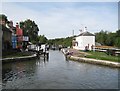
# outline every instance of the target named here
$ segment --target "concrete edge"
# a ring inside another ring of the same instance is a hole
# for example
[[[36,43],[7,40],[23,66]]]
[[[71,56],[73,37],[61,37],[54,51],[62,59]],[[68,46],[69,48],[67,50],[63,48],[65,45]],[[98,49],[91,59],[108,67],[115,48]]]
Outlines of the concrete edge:
[[[2,63],[11,62],[19,60],[23,60],[36,58],[37,56],[38,55],[34,54],[30,56],[17,57],[8,58],[0,59],[1,62],[2,60]]]
[[[62,51],[65,56],[70,59],[73,60],[77,61],[82,62],[93,64],[95,64],[107,66],[111,67],[120,68],[120,63],[118,62],[113,62],[105,60],[101,60],[89,58],[79,57],[68,55],[66,55],[66,53],[64,49]]]
[[[79,57],[72,56],[68,56],[69,59],[77,61],[82,62],[88,63],[101,65],[113,67],[120,68],[120,63],[116,62],[112,62],[104,60],[100,60],[87,58]]]

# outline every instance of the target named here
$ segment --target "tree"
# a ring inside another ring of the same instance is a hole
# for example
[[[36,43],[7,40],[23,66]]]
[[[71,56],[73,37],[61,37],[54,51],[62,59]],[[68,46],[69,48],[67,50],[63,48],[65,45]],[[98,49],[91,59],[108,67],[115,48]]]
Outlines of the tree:
[[[8,21],[7,16],[3,14],[0,14],[0,20],[3,20]]]
[[[107,38],[105,44],[109,46],[114,46],[115,44],[115,37],[116,33],[112,33],[110,32],[107,34]]]
[[[48,40],[48,44],[51,45],[57,45],[55,46],[62,45],[64,47],[72,46],[72,41],[73,37],[67,37],[65,38],[60,38],[52,39]]]
[[[117,30],[116,33],[115,33],[104,31],[103,30],[97,33],[95,33],[96,37],[96,42],[98,42],[104,45],[111,46],[113,46],[120,47],[120,30]]]
[[[38,36],[38,38],[39,42],[43,44],[47,43],[47,39],[48,40],[44,35],[42,35]]]
[[[116,31],[116,37],[120,37],[120,29]]]
[[[117,37],[115,40],[115,46],[119,48],[120,48],[120,37]]]
[[[24,22],[20,22],[20,28],[23,29],[23,35],[28,35],[29,36],[29,40],[32,42],[38,42],[38,33],[39,29],[36,23],[33,21],[29,19],[25,20]]]
[[[5,21],[6,24],[8,20],[6,15],[2,14],[0,14],[0,20],[4,21],[3,20]]]
[[[101,30],[99,33],[95,33],[96,39],[96,41],[102,44],[103,45],[107,44],[106,43],[107,35],[107,31],[105,31]]]
[[[120,28],[117,32],[116,30],[116,35],[115,42],[115,46],[119,47],[120,49]]]

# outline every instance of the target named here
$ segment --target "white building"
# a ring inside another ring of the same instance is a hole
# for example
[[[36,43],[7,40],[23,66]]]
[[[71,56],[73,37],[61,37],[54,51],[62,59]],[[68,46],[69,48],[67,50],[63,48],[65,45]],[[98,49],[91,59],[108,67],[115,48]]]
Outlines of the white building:
[[[83,32],[79,35],[74,38],[73,43],[73,47],[74,49],[83,50],[93,50],[93,49],[95,45],[95,35],[94,35],[91,33],[87,31],[85,31]]]

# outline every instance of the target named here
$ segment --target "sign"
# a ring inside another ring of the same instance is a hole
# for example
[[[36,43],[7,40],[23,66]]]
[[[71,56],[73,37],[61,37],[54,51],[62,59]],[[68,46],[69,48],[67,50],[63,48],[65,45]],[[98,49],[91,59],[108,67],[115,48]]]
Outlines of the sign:
[[[23,36],[23,41],[29,41],[29,37],[27,36]]]
[[[17,40],[16,36],[12,36],[12,47],[13,49],[16,48],[17,44]]]

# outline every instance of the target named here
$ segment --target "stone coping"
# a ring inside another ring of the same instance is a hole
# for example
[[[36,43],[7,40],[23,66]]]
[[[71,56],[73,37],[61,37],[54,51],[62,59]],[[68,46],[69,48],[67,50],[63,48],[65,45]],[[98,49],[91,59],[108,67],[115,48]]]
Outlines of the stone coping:
[[[36,58],[37,56],[38,55],[34,54],[30,56],[15,57],[7,58],[0,59],[1,62],[2,60],[3,64],[5,62],[9,62],[17,60],[21,60],[28,59]]]
[[[63,54],[65,54],[65,56],[68,56],[66,57],[72,60],[75,60],[81,62],[89,63],[94,64],[103,65],[113,67],[120,68],[120,63],[119,62],[115,62],[104,60],[94,59],[90,58],[78,57],[71,55],[66,55],[65,49],[62,49]]]
[[[73,56],[69,56],[69,59],[74,60],[81,62],[84,62],[94,64],[103,65],[107,66],[120,68],[120,63],[118,62],[114,62],[103,60],[93,59],[89,58],[77,57]]]

